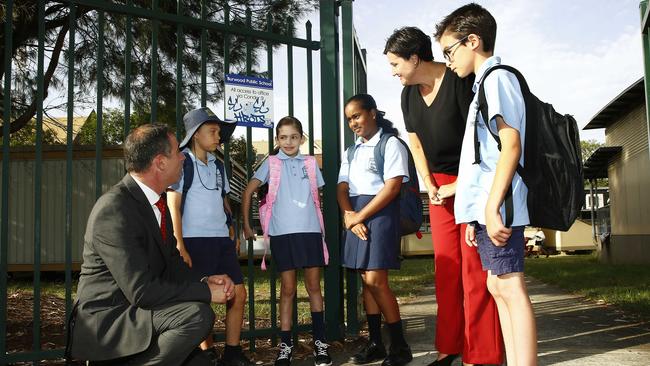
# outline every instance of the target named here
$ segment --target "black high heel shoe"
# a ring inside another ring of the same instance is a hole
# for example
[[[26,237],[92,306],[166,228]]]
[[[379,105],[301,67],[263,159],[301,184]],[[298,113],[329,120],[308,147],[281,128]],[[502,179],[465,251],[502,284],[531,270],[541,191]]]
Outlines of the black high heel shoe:
[[[436,360],[428,364],[427,366],[450,366],[453,362],[454,360],[460,356],[460,354],[450,354],[443,358],[438,360]]]

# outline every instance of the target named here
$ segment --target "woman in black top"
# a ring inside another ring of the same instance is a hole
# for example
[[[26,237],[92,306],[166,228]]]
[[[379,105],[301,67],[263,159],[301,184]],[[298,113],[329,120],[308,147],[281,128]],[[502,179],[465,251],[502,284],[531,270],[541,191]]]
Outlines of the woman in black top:
[[[392,68],[393,75],[399,77],[403,87],[401,102],[405,125],[416,167],[426,187],[430,201],[430,216],[432,239],[434,243],[436,295],[438,306],[435,343],[439,358],[429,365],[450,365],[461,353],[464,365],[479,364],[501,364],[503,354],[501,334],[496,306],[486,287],[486,272],[482,270],[480,259],[475,247],[470,247],[464,244],[465,225],[456,224],[454,216],[454,199],[460,154],[469,106],[473,97],[472,86],[474,77],[461,79],[444,64],[433,60],[430,37],[416,27],[405,27],[395,31],[388,39],[384,51]]]

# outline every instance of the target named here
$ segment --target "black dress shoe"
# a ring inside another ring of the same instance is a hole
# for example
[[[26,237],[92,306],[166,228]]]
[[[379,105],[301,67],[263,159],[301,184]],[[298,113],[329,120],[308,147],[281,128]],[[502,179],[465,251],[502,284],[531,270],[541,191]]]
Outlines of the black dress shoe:
[[[382,363],[382,366],[401,366],[405,365],[410,362],[413,358],[412,353],[409,346],[407,345],[400,347],[394,347],[391,345],[388,356],[386,357]]]
[[[349,361],[355,364],[365,364],[376,361],[380,360],[386,357],[386,352],[385,348],[383,344],[379,344],[371,340],[369,340],[363,347],[359,352],[350,357]]]
[[[453,361],[461,355],[458,354],[450,354],[443,358],[438,360],[436,360],[428,364],[427,366],[450,366],[453,362]],[[475,365],[478,366],[480,365]]]

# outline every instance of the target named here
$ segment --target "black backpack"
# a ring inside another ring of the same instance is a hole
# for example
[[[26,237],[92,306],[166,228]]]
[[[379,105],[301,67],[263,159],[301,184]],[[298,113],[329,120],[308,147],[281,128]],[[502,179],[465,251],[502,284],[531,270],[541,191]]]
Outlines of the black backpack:
[[[408,182],[402,183],[399,199],[400,201],[400,221],[401,235],[403,236],[419,232],[421,226],[423,221],[423,205],[419,193],[419,186],[418,177],[413,158],[409,148],[405,142],[393,133],[385,133],[380,136],[380,140],[374,149],[374,154],[375,164],[379,175],[383,178],[384,155],[385,155],[386,144],[390,137],[395,137],[406,149],[408,156],[408,168],[409,178]],[[356,148],[356,144],[347,149],[347,158],[349,164],[352,161]]]
[[[528,189],[527,204],[531,226],[567,231],[580,213],[584,201],[583,170],[578,126],[572,115],[562,115],[555,111],[552,105],[541,101],[531,93],[525,79],[520,72],[511,66],[498,65],[486,71],[483,80],[494,70],[504,69],[514,74],[518,79],[526,107],[526,125],[524,151],[524,167],[518,165],[517,172],[522,178]],[[511,227],[513,216],[512,187],[510,187],[504,201],[506,210],[506,226]],[[479,110],[485,122],[489,121],[483,81],[479,88]],[[474,135],[475,162],[480,162],[480,158],[477,131],[478,114],[477,112]],[[497,142],[500,151],[501,147],[499,136],[488,128],[488,130]]]

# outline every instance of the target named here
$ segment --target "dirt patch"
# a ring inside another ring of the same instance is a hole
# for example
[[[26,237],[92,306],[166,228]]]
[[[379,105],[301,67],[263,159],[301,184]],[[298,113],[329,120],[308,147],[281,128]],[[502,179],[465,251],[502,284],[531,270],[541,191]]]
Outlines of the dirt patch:
[[[7,314],[7,348],[8,354],[31,351],[33,347],[33,309],[34,297],[31,291],[18,290],[8,293]],[[65,300],[53,295],[41,294],[41,350],[63,349],[66,343],[65,322]],[[278,352],[277,347],[273,347],[271,338],[260,338],[255,341],[256,352],[250,353],[250,343],[246,340],[242,340],[242,348],[249,357],[259,365],[268,365],[273,363]],[[293,356],[296,359],[303,359],[311,357],[313,350],[311,334],[300,332]],[[342,342],[332,342],[330,348],[332,352],[339,352],[359,347],[361,341],[356,338],[347,338]],[[271,326],[270,319],[258,319],[254,321],[257,329],[267,328]],[[215,332],[223,332],[225,325],[222,318],[215,321]],[[42,365],[65,365],[64,360],[46,360],[41,362]],[[223,342],[217,342],[217,350],[223,350]],[[17,363],[14,365],[28,365],[32,363]],[[84,365],[85,363],[78,362],[71,365]],[[366,335],[364,330],[361,335]]]

